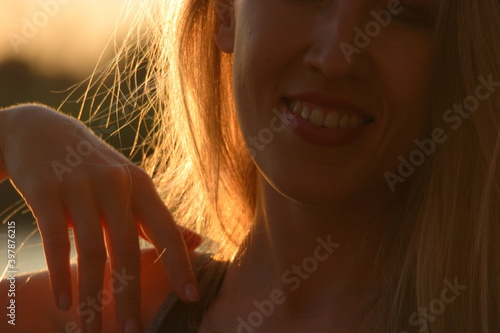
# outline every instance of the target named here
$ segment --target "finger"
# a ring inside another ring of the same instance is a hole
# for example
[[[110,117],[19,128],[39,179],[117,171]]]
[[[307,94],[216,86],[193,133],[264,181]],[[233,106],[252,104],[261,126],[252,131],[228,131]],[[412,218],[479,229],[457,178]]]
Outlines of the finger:
[[[159,197],[156,195],[152,198],[147,198],[147,202],[142,201],[134,206],[134,212],[141,221],[144,230],[153,243],[156,249],[167,269],[167,273],[176,293],[183,302],[197,302],[199,299],[199,293],[196,280],[190,262],[187,248],[183,238],[183,233],[196,245],[199,239],[186,229],[182,232],[174,221],[172,216]]]
[[[183,239],[184,239],[186,246],[189,252],[190,251],[195,249],[199,247],[203,241],[203,239],[200,235],[189,229],[181,226],[178,226],[181,231]]]
[[[140,252],[138,235],[131,208],[129,206],[128,197],[118,195],[117,200],[103,208],[105,223],[107,245],[110,255],[113,272],[115,305],[117,319],[122,331],[127,333],[138,332],[141,326],[140,317],[141,294],[140,275]]]
[[[41,236],[49,274],[51,288],[56,305],[65,312],[71,308],[72,298],[70,260],[70,254],[71,248],[68,233],[67,222],[64,207],[59,196],[53,195],[48,191],[42,195],[36,196],[37,199],[31,201],[27,200],[36,218],[38,226]]]
[[[101,328],[101,317],[103,301],[111,302],[111,294],[106,292],[103,288],[104,273],[107,257],[100,217],[96,204],[92,196],[89,188],[85,187],[81,188],[72,188],[73,195],[70,194],[66,204],[70,211],[73,225],[76,249],[78,254],[78,265],[79,307],[78,311],[80,315],[81,322],[85,332],[89,333],[100,332]],[[79,190],[81,193],[74,193]]]
[[[186,245],[186,247],[188,251],[192,251],[199,247],[203,241],[203,239],[200,235],[189,229],[181,226],[179,226],[180,231],[181,229],[182,236]],[[137,229],[140,237],[142,238],[151,244],[152,244],[152,242],[148,236],[146,234],[140,222],[137,225]]]

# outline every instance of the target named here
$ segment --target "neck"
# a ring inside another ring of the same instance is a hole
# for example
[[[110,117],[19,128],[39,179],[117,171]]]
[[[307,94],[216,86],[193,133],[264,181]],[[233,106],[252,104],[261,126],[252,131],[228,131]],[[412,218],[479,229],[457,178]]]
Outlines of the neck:
[[[287,311],[302,313],[312,313],[338,306],[339,310],[357,306],[372,296],[383,284],[383,273],[388,267],[387,261],[376,261],[377,255],[386,256],[390,250],[382,241],[387,229],[392,205],[391,196],[383,196],[377,193],[351,204],[330,204],[326,206],[312,206],[298,203],[280,194],[266,182],[261,180],[259,191],[259,200],[253,226],[245,243],[243,250],[237,258],[234,273],[238,277],[243,297],[268,299],[270,291],[277,290],[286,300],[281,307]]]

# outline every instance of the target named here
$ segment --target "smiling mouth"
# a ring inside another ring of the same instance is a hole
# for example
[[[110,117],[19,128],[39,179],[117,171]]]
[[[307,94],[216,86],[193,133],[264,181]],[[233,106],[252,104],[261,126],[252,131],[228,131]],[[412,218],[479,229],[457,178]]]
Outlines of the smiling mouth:
[[[298,100],[285,98],[284,101],[287,107],[295,114],[312,124],[321,127],[331,129],[351,129],[363,127],[373,122],[374,118],[364,116],[351,112],[346,111],[344,110],[327,108]]]

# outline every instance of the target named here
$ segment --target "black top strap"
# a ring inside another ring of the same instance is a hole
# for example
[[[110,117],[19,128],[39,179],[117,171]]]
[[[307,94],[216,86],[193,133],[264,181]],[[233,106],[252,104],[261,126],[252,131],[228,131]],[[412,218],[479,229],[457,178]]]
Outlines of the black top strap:
[[[160,308],[147,330],[146,333],[196,333],[205,312],[218,293],[223,282],[228,263],[214,260],[210,255],[202,254],[193,263],[193,267],[198,283],[200,290],[200,302],[195,304],[186,304],[179,300],[175,293],[170,294]]]

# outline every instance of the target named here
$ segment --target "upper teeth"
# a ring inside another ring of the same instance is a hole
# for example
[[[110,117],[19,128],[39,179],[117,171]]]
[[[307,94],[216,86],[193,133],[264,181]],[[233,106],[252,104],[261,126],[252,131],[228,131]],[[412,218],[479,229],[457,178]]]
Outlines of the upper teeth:
[[[315,106],[314,107],[302,101],[291,101],[291,108],[294,113],[301,116],[301,117],[318,126],[323,126],[329,128],[357,128],[362,126],[370,121],[371,119],[357,115],[343,114],[340,112],[333,110],[329,110]]]

